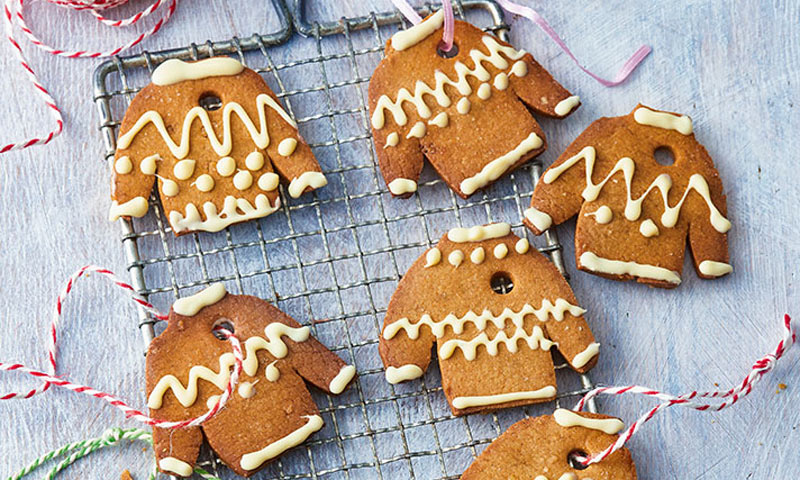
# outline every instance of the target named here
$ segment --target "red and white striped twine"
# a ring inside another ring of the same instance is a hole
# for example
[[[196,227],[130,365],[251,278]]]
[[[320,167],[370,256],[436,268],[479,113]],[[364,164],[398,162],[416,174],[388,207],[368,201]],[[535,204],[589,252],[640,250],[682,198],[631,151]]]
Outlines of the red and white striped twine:
[[[3,18],[6,36],[17,58],[36,92],[42,100],[55,123],[55,128],[45,135],[28,139],[23,141],[0,145],[0,153],[23,149],[35,145],[47,144],[62,132],[64,124],[62,113],[52,96],[41,82],[29,64],[15,35],[15,26],[18,26],[31,43],[50,54],[70,58],[96,58],[114,56],[138,44],[161,29],[170,18],[176,9],[178,0],[171,0],[162,15],[152,27],[125,44],[106,51],[70,50],[58,49],[47,44],[34,34],[26,22],[23,11],[26,0],[5,0]],[[125,4],[129,0],[47,0],[49,3],[79,11],[89,11],[100,23],[113,28],[121,28],[133,25],[152,14],[163,5],[167,4],[167,0],[156,0],[147,8],[125,19],[115,20],[107,18],[101,14],[102,11]]]
[[[198,426],[218,413],[225,405],[236,387],[242,369],[243,355],[240,342],[231,332],[221,327],[216,327],[215,331],[219,333],[230,342],[235,360],[235,364],[225,390],[213,407],[201,416],[181,421],[167,421],[155,419],[132,407],[116,396],[85,385],[74,383],[56,375],[57,341],[57,329],[61,320],[63,302],[72,290],[77,279],[92,273],[99,274],[127,292],[133,301],[159,320],[165,320],[169,317],[161,313],[135,291],[133,287],[119,278],[111,270],[88,264],[71,275],[56,301],[56,306],[50,328],[50,344],[48,350],[48,358],[49,364],[47,373],[18,363],[0,363],[0,371],[10,371],[21,372],[44,381],[42,385],[26,392],[16,392],[0,395],[0,400],[26,399],[43,392],[53,385],[100,399],[121,410],[127,417],[154,427],[165,428],[182,428]]]
[[[601,452],[591,457],[576,457],[575,460],[586,466],[600,462],[624,446],[640,428],[662,410],[676,405],[694,409],[700,411],[719,411],[735,404],[742,398],[750,394],[754,386],[769,372],[773,369],[777,362],[795,343],[796,335],[789,315],[785,315],[783,322],[783,337],[774,351],[763,356],[754,363],[749,373],[740,384],[724,391],[720,390],[702,392],[694,391],[682,395],[676,396],[653,389],[639,386],[609,387],[599,387],[587,393],[574,408],[575,412],[582,410],[586,402],[600,394],[607,395],[622,395],[628,393],[638,394],[657,398],[662,402],[640,417],[625,430],[614,443]],[[701,398],[718,399],[723,401],[717,403],[709,403],[694,401]]]

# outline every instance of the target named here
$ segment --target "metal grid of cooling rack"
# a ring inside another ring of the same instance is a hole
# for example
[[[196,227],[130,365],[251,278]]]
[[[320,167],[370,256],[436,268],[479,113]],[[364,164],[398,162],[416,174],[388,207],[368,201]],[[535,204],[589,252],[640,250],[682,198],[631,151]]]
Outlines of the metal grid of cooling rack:
[[[300,447],[294,448],[255,477],[262,479],[456,479],[488,443],[519,418],[549,412],[552,404],[500,411],[494,414],[452,417],[441,390],[440,375],[435,361],[422,379],[395,386],[386,383],[376,345],[383,314],[400,277],[416,258],[452,227],[507,220],[518,235],[527,235],[520,218],[542,168],[534,161],[466,201],[456,197],[428,166],[423,173],[417,194],[409,200],[392,199],[379,173],[369,130],[366,90],[371,72],[380,60],[386,39],[405,24],[399,13],[390,12],[324,23],[306,21],[301,0],[295,4],[294,26],[304,37],[293,36],[286,7],[273,0],[283,28],[276,33],[114,59],[101,65],[95,73],[95,100],[100,113],[106,160],[113,158],[118,126],[130,99],[148,82],[153,67],[167,58],[201,58],[217,54],[233,54],[264,77],[297,121],[329,179],[328,187],[294,200],[284,196],[282,209],[266,218],[231,227],[217,234],[192,234],[174,238],[154,191],[150,200],[151,214],[122,224],[122,242],[135,288],[164,310],[177,298],[212,282],[224,281],[229,290],[263,297],[311,328],[314,335],[358,369],[357,381],[343,394],[334,398],[312,390],[326,426]],[[506,39],[508,28],[496,3],[486,0],[457,1],[457,14]],[[560,400],[582,394],[592,387],[589,377],[570,373],[562,361],[557,368]],[[528,239],[564,273],[561,248],[554,233],[543,239]],[[147,343],[160,326],[140,310],[139,326]],[[224,479],[233,476],[210,459],[205,464]],[[424,15],[431,11],[430,5],[419,11]]]

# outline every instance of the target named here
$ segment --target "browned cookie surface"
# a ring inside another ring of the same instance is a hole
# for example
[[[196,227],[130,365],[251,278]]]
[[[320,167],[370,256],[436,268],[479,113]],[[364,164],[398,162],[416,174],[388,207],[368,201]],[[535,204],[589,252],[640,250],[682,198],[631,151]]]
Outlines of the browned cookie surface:
[[[383,176],[393,196],[407,196],[416,189],[424,158],[428,159],[445,182],[461,197],[467,197],[546,149],[544,134],[528,109],[543,115],[560,118],[568,116],[580,103],[529,55],[463,21],[455,21],[455,54],[448,59],[437,52],[442,36],[442,11],[430,16],[421,24],[394,35],[387,45],[385,57],[374,72],[369,85],[369,98],[373,136]]]
[[[575,242],[578,269],[615,279],[634,280],[655,286],[671,288],[680,284],[687,235],[696,270],[702,278],[715,278],[729,273],[727,235],[730,225],[722,182],[707,151],[695,138],[690,117],[655,110],[639,105],[627,116],[600,119],[591,124],[546,171],[536,186],[530,207],[525,213],[525,225],[538,234],[577,215]],[[660,149],[675,160],[672,164],[661,164],[656,159],[656,151]]]

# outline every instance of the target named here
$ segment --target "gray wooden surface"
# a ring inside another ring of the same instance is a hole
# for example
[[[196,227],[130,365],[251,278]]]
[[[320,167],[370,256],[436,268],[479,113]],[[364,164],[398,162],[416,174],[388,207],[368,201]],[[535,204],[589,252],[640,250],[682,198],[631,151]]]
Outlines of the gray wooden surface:
[[[714,158],[726,187],[733,229],[730,235],[733,274],[716,282],[698,281],[687,260],[683,285],[671,292],[603,280],[574,271],[570,225],[559,229],[575,293],[590,312],[589,320],[605,350],[592,378],[605,384],[639,383],[675,392],[738,383],[755,358],[774,347],[779,335],[779,320],[784,312],[797,313],[800,222],[796,151],[800,150],[800,118],[794,96],[800,83],[800,5],[796,2],[669,2],[629,2],[625,1],[536,2],[540,10],[588,65],[609,75],[642,40],[654,46],[654,52],[626,86],[606,90],[580,72],[535,26],[516,20],[511,37],[517,46],[532,52],[567,87],[581,95],[583,107],[566,122],[543,122],[550,146],[542,160],[547,164],[597,116],[626,114],[637,102],[692,115],[697,135]],[[66,111],[67,132],[50,145],[0,157],[0,265],[6,274],[2,283],[0,361],[15,361],[44,368],[46,335],[55,296],[67,275],[84,263],[97,263],[125,274],[118,226],[107,223],[108,188],[89,76],[98,61],[57,59],[40,53],[23,42],[32,64]],[[747,400],[730,410],[713,415],[674,408],[648,424],[630,445],[642,479],[797,478],[800,458],[800,355],[793,351]],[[134,327],[135,311],[121,295],[96,279],[88,279],[68,298],[59,354],[60,374],[116,393],[143,406],[142,345]],[[109,425],[129,425],[117,411],[76,394],[54,390],[31,400],[0,403],[0,476],[8,475],[39,454],[72,440],[98,435]],[[215,1],[184,3],[161,33],[144,44],[150,50],[273,30],[276,26],[267,2]],[[0,58],[0,123],[3,141],[43,132],[50,121],[26,84],[6,45]],[[107,47],[131,36],[133,32],[110,32],[85,15],[58,11],[51,6],[35,2],[28,14],[35,29],[57,45]],[[116,478],[127,467],[143,478],[152,461],[150,452],[132,446],[98,454],[70,470],[64,478]],[[389,1],[316,1],[308,8],[311,18],[329,19],[387,9]],[[630,421],[651,403],[625,397],[601,402],[601,410]],[[0,375],[0,392],[35,385],[17,374]],[[789,386],[776,394],[779,381]]]

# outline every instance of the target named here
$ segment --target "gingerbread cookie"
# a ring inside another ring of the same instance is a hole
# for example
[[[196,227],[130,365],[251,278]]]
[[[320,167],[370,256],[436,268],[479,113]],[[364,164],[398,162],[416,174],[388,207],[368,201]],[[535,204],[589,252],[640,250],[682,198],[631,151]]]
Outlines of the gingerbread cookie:
[[[156,182],[167,218],[176,235],[197,231],[215,232],[235,223],[267,216],[280,208],[278,187],[281,177],[289,182],[288,193],[293,198],[327,183],[311,150],[300,136],[295,123],[260,76],[233,58],[214,57],[196,62],[168,60],[154,70],[151,84],[142,89],[132,101],[121,124],[117,150],[113,163],[111,221],[124,217],[142,217],[148,210],[147,198]]]
[[[636,280],[653,286],[671,288],[680,283],[687,234],[696,270],[701,278],[716,278],[732,271],[728,258],[727,232],[730,228],[722,182],[706,149],[695,138],[689,116],[659,111],[639,105],[629,115],[612,118],[601,118],[590,125],[545,172],[535,188],[530,208],[525,211],[525,223],[536,235],[578,214],[575,241],[577,267],[584,271],[619,280]],[[664,149],[674,156],[674,164],[664,166],[655,159],[655,151]]]
[[[395,383],[420,377],[429,365],[432,347],[436,342],[444,392],[455,416],[552,400],[556,395],[556,380],[550,348],[558,349],[576,372],[585,372],[595,365],[599,349],[569,286],[552,263],[522,239],[514,235],[506,222],[483,226],[453,229],[414,263],[400,282],[389,304],[380,339],[379,349],[389,383]]]
[[[559,409],[551,415],[523,419],[513,425],[499,437],[495,439],[463,474],[460,480],[637,480],[635,465],[630,453],[625,447],[621,449],[602,461],[582,469],[572,468],[568,459],[571,454],[592,455],[599,453],[613,443],[624,426],[619,419],[603,415]]]
[[[303,379],[328,393],[341,394],[355,376],[355,370],[311,336],[309,330],[265,301],[251,296],[227,294],[224,285],[219,283],[191,296],[176,301],[171,310],[166,330],[150,343],[146,360],[146,382],[151,416],[163,420],[178,421],[202,415],[215,404],[228,383],[235,360],[229,342],[217,339],[211,329],[224,322],[229,322],[242,345],[244,360],[237,390],[222,410],[200,427],[172,430],[154,429],[153,442],[159,469],[163,472],[184,477],[191,475],[204,436],[221,460],[239,475],[249,476],[286,450],[299,444],[323,426],[323,421]]]
[[[546,147],[544,134],[528,109],[549,117],[564,118],[580,104],[578,97],[570,94],[530,55],[463,21],[455,21],[453,50],[445,55],[438,51],[442,36],[443,12],[439,11],[412,28],[396,33],[387,44],[384,58],[373,74],[369,87],[372,132],[382,174],[392,195],[406,197],[416,190],[424,156],[429,160],[442,178],[460,197],[466,198],[544,151]]]

